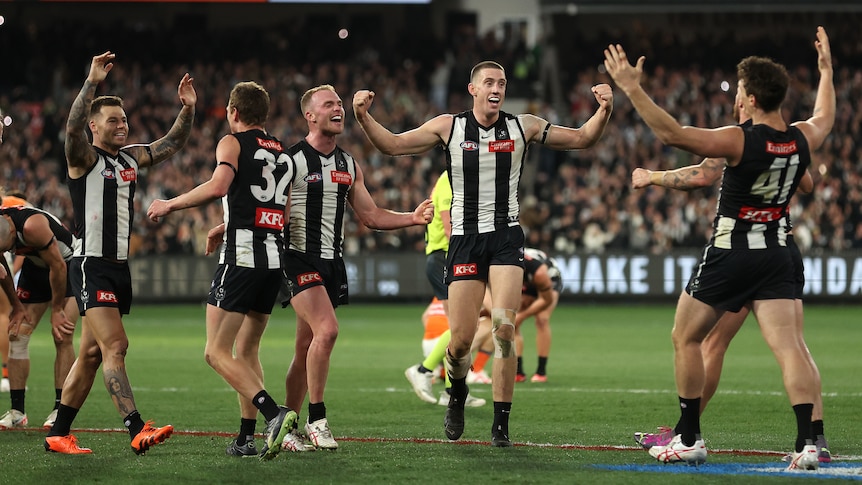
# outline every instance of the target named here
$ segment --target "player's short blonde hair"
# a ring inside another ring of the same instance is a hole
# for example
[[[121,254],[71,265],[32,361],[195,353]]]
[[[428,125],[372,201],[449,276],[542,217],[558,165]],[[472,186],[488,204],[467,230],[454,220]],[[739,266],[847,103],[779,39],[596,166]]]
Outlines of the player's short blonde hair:
[[[310,105],[312,96],[316,93],[320,91],[327,90],[336,93],[335,89],[332,85],[328,84],[324,84],[309,89],[305,92],[301,98],[300,103],[301,112],[304,114],[306,113]]]

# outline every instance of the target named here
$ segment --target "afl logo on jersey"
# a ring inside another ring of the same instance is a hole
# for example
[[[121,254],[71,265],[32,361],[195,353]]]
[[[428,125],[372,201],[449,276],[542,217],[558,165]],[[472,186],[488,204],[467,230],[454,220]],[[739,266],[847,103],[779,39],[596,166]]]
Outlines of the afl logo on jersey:
[[[106,179],[112,180],[115,179],[115,175],[112,169],[107,168],[109,169],[104,169],[101,173],[102,176]]]
[[[465,151],[477,151],[479,147],[478,143],[473,141],[468,140],[461,142],[460,147]]]
[[[319,173],[310,173],[305,176],[304,180],[308,183],[312,183],[321,182],[322,180],[322,175]]]

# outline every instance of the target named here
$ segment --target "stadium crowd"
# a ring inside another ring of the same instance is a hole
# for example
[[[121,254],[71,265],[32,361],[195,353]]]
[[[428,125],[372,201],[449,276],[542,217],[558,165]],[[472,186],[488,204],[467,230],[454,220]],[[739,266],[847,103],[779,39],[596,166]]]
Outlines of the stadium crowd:
[[[185,149],[168,162],[153,168],[140,180],[132,245],[133,254],[202,254],[208,229],[221,222],[222,208],[218,203],[172,215],[160,224],[149,223],[144,214],[152,199],[173,197],[210,178],[215,162],[212,156],[217,140],[228,132],[225,109],[230,88],[238,80],[256,80],[273,95],[268,130],[290,145],[306,133],[306,123],[299,110],[299,98],[308,87],[330,82],[345,99],[348,120],[339,145],[363,163],[367,185],[378,206],[408,211],[427,197],[446,161],[441,151],[414,157],[389,158],[380,154],[365,139],[349,108],[353,92],[367,88],[376,91],[381,123],[398,133],[443,112],[459,112],[471,106],[466,87],[470,65],[492,58],[508,68],[510,98],[526,99],[529,111],[565,125],[580,126],[597,108],[589,86],[610,80],[598,67],[602,43],[581,38],[577,56],[586,59],[576,70],[563,72],[565,105],[555,107],[541,100],[538,78],[540,52],[528,49],[523,39],[479,34],[465,25],[445,41],[422,38],[385,45],[320,43],[313,49],[289,43],[315,37],[300,29],[243,34],[241,42],[231,34],[204,35],[200,32],[159,31],[146,46],[133,43],[119,51],[112,76],[97,93],[123,96],[130,119],[130,141],[151,140],[168,130],[177,112],[175,81],[179,73],[191,71],[199,96],[193,133]],[[533,146],[529,174],[524,174],[522,218],[528,245],[554,254],[627,250],[661,253],[672,248],[700,248],[708,239],[719,188],[676,193],[657,187],[635,191],[629,185],[634,167],[662,170],[698,162],[685,153],[664,146],[655,139],[622,95],[600,144],[590,150],[560,153]],[[117,40],[97,26],[67,30],[61,27],[7,27],[7,34],[40,39],[19,48],[20,71],[0,81],[0,108],[13,119],[0,152],[0,186],[23,192],[31,203],[60,217],[71,226],[72,210],[65,178],[63,143],[67,110],[78,91],[80,72],[93,52],[115,47],[98,44],[93,39]],[[862,110],[862,64],[839,61],[834,69],[838,109],[835,126],[824,147],[814,154],[811,170],[816,183],[813,195],[797,195],[791,207],[796,239],[803,251],[862,249],[862,147],[857,146]],[[722,40],[720,56],[703,55],[697,63],[651,56],[659,44],[657,33],[634,30],[615,34],[625,45],[642,46],[647,57],[648,89],[658,102],[683,121],[700,127],[728,124],[736,82],[735,61],[752,52],[751,41]],[[366,251],[422,251],[424,231],[417,227],[391,232],[372,232],[348,217],[345,253],[351,255]],[[784,109],[787,120],[807,118],[813,108],[816,73],[810,58],[779,59],[789,67],[793,81]],[[861,33],[834,29],[834,54],[858,61],[860,53],[842,51],[841,45],[862,46]],[[73,55],[54,48],[59,45],[80,46]],[[565,56],[570,47],[560,46],[558,56]],[[171,49],[175,43],[187,44],[183,50]],[[772,39],[777,46],[794,44]]]

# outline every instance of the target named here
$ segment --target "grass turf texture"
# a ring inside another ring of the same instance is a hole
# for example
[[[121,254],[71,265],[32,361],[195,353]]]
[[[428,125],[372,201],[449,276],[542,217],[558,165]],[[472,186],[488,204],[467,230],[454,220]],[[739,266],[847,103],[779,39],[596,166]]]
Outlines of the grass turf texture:
[[[416,480],[426,483],[628,483],[643,479],[674,483],[724,483],[734,478],[750,483],[787,483],[788,476],[735,476],[707,473],[663,473],[683,466],[659,466],[646,452],[635,449],[631,433],[674,423],[678,417],[670,340],[673,306],[610,306],[563,304],[552,318],[553,344],[546,384],[517,383],[510,427],[511,438],[518,444],[547,444],[500,449],[488,446],[493,411],[490,386],[474,385],[471,391],[490,402],[484,407],[467,409],[463,444],[447,443],[442,430],[444,407],[420,402],[403,376],[404,368],[421,360],[421,305],[350,305],[339,309],[340,335],[333,355],[326,395],[327,414],[340,447],[339,451],[281,455],[270,463],[228,457],[223,452],[239,425],[237,396],[203,360],[205,336],[204,309],[200,306],[136,306],[124,322],[131,342],[126,364],[141,415],[159,425],[174,424],[176,435],[139,458],[132,453],[127,432],[92,432],[123,427],[99,376],[74,425],[81,446],[93,448],[93,456],[64,456],[43,452],[41,424],[53,401],[52,370],[53,352],[47,319],[42,321],[31,342],[32,368],[26,402],[31,429],[0,432],[0,469],[5,477],[18,483],[237,483],[259,483],[263,480],[302,483],[403,483]],[[792,445],[795,435],[794,418],[783,389],[777,364],[760,336],[756,321],[750,317],[729,349],[721,385],[701,423],[711,453],[706,467],[738,464],[775,464]],[[862,456],[858,416],[862,395],[859,378],[860,306],[806,306],[806,339],[822,373],[827,437],[836,456]],[[293,354],[293,311],[276,308],[260,350],[269,392],[280,402],[284,393],[283,378]],[[533,322],[525,323],[525,371],[531,376],[536,364]],[[0,394],[0,413],[9,408],[8,394]],[[807,473],[790,481],[810,481],[816,477]],[[257,433],[263,433],[263,418],[258,419]],[[770,450],[776,453],[744,453],[753,450]]]

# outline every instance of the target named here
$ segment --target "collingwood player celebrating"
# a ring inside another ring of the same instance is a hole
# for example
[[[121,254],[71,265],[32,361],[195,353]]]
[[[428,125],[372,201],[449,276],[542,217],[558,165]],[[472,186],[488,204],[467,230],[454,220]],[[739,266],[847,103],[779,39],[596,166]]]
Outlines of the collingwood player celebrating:
[[[238,437],[227,447],[227,454],[234,456],[255,456],[257,452],[254,442],[254,428],[258,409],[267,421],[266,445],[261,454],[261,458],[272,459],[279,453],[285,434],[292,429],[297,415],[291,410],[277,404],[264,388],[262,367],[259,361],[259,346],[281,284],[281,255],[284,249],[283,228],[294,170],[292,160],[283,150],[281,142],[264,131],[270,104],[269,94],[256,82],[240,82],[231,91],[227,109],[227,119],[232,133],[222,138],[216,148],[216,166],[210,180],[173,199],[153,201],[147,214],[153,221],[174,211],[197,206],[221,197],[224,206],[223,245],[207,302],[206,320],[207,324],[206,362],[239,393],[242,420]]]
[[[320,85],[305,92],[299,103],[310,131],[305,138],[288,149],[296,164],[296,175],[291,199],[288,248],[285,254],[285,279],[287,296],[296,313],[296,351],[286,377],[287,406],[298,410],[308,393],[308,416],[304,429],[314,448],[332,450],[338,446],[332,435],[326,415],[324,392],[329,371],[330,359],[338,333],[338,325],[334,308],[348,303],[348,282],[342,255],[345,205],[349,204],[362,224],[372,229],[388,230],[429,223],[433,216],[433,206],[429,199],[422,201],[413,212],[396,212],[378,207],[365,186],[363,173],[357,161],[336,144],[336,136],[344,130],[344,111],[341,99],[331,85]],[[289,434],[283,445],[294,452],[311,448],[298,440],[296,434]]]
[[[68,183],[74,210],[75,234],[80,240],[69,268],[69,278],[83,319],[79,355],[64,384],[57,418],[44,443],[46,451],[70,454],[92,453],[90,449],[78,447],[76,438],[70,434],[71,425],[91,389],[97,370],[101,365],[105,385],[131,437],[131,446],[136,455],[169,438],[173,430],[171,425],[156,428],[143,421],[137,409],[125,367],[128,339],[123,326],[122,315],[130,313],[132,286],[128,262],[129,242],[134,215],[134,198],[138,171],[166,160],[184,146],[190,135],[197,97],[189,74],[184,75],[177,88],[182,108],[172,127],[164,137],[149,144],[126,145],[129,127],[121,98],[114,96],[94,97],[97,85],[105,79],[112,68],[115,54],[106,52],[93,57],[88,77],[72,105],[66,127],[65,153],[67,161]],[[88,126],[94,140],[90,145],[86,131]]]
[[[355,93],[353,103],[355,116],[371,142],[384,154],[394,156],[421,153],[440,145],[445,151],[453,195],[451,212],[452,230],[445,278],[449,286],[449,315],[452,334],[445,363],[452,382],[452,392],[444,422],[444,431],[449,439],[456,440],[462,435],[464,427],[464,404],[468,392],[466,377],[470,367],[470,350],[487,284],[491,289],[492,307],[492,324],[495,347],[492,382],[494,403],[494,421],[492,427],[492,446],[511,447],[507,420],[511,409],[516,367],[515,336],[515,314],[521,300],[521,285],[524,268],[524,235],[519,223],[518,189],[522,167],[529,143],[541,143],[555,150],[588,149],[599,140],[612,112],[613,95],[609,84],[598,84],[591,90],[600,106],[597,111],[580,129],[558,126],[532,114],[514,115],[501,111],[506,91],[507,81],[503,67],[496,62],[484,61],[472,68],[468,90],[473,99],[473,109],[457,114],[439,115],[415,129],[395,135],[374,119],[368,111],[374,99],[374,92],[365,90]]]
[[[675,376],[681,413],[675,436],[667,445],[651,447],[648,452],[660,462],[702,463],[708,455],[701,433],[699,416],[705,381],[702,342],[726,311],[739,311],[749,300],[763,335],[780,366],[786,391],[795,415],[797,434],[789,469],[818,469],[818,453],[811,421],[817,389],[817,372],[800,331],[796,331],[797,313],[793,256],[787,242],[787,208],[811,161],[811,152],[822,145],[834,125],[836,105],[830,44],[824,28],[818,27],[814,44],[818,57],[819,83],[813,114],[809,119],[789,124],[784,120],[781,107],[791,81],[785,67],[768,58],[751,56],[737,63],[738,96],[752,122],[750,126],[732,125],[712,129],[683,126],[651,99],[640,84],[645,58],[641,56],[633,67],[621,45],[609,45],[604,51],[604,66],[648,126],[662,142],[705,157],[727,159],[712,236],[678,301],[672,334],[675,354]]]

